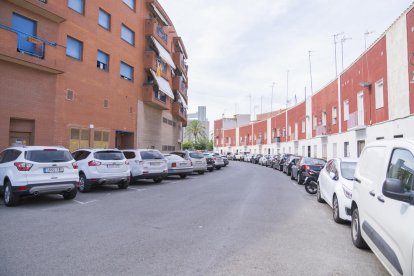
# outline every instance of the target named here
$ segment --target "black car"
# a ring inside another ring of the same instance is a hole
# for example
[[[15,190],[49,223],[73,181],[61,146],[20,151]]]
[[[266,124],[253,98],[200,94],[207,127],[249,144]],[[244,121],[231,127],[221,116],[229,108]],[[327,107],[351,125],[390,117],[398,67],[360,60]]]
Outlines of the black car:
[[[301,159],[292,166],[292,173],[291,178],[297,180],[298,184],[303,184],[306,179],[309,178],[313,178],[318,179],[319,174],[322,169],[325,165],[326,164],[326,160],[317,158],[303,157]]]
[[[275,163],[275,168],[280,171],[284,170],[283,169],[283,166],[284,164],[287,160],[292,154],[283,154],[276,164]]]
[[[210,173],[211,172],[215,169],[215,164],[214,157],[210,154],[206,154],[205,152],[204,156],[206,159],[207,165],[207,169]]]
[[[283,173],[287,174],[289,177],[291,174],[292,165],[297,161],[295,160],[299,160],[301,158],[298,156],[291,155],[283,164]]]

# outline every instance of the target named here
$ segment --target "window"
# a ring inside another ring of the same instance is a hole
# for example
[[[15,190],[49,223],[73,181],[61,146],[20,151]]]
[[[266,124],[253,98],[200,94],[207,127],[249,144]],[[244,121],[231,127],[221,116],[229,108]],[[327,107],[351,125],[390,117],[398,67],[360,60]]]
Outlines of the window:
[[[337,109],[338,108],[334,107],[332,109],[332,123],[334,126],[337,122]]]
[[[82,60],[83,47],[83,43],[80,41],[73,38],[69,36],[67,36],[67,42],[66,55],[73,58],[78,60]]]
[[[68,7],[82,15],[84,14],[84,0],[68,0]]]
[[[322,125],[325,126],[327,125],[327,113],[326,112],[322,112]]]
[[[104,108],[108,108],[109,106],[109,102],[106,98],[103,102],[103,106]]]
[[[40,163],[51,163],[68,162],[74,159],[72,157],[68,150],[30,150],[28,151],[27,151],[25,156],[27,160]]]
[[[127,6],[133,10],[135,10],[135,0],[122,0]]]
[[[315,115],[313,118],[313,129],[315,130],[317,126],[317,118]]]
[[[344,142],[344,157],[350,157],[350,153],[349,142]]]
[[[99,11],[98,24],[102,27],[108,30],[110,30],[110,26],[111,18],[110,14],[101,9],[99,9]]]
[[[109,132],[105,131],[100,131],[96,130],[95,132],[94,130],[94,143],[93,147],[96,148],[108,148],[109,146]]]
[[[130,29],[124,25],[122,23],[121,32],[121,38],[128,43],[132,45],[134,45],[134,37],[135,33]]]
[[[375,83],[375,97],[376,109],[379,109],[384,107],[384,97],[383,84],[383,80],[381,79]]]
[[[359,158],[365,146],[365,140],[361,140],[357,142],[357,154],[358,158]]]
[[[349,100],[345,100],[344,103],[344,121],[348,121],[349,117]]]
[[[125,63],[121,62],[120,67],[120,74],[121,78],[131,81],[133,80],[133,67]]]
[[[390,164],[387,173],[387,178],[397,179],[401,180],[401,184],[403,185],[406,192],[410,191],[414,191],[414,157],[410,151],[403,149],[395,149],[393,152]]]
[[[97,67],[102,70],[104,71],[108,71],[109,67],[109,55],[99,50],[98,49],[97,56]]]
[[[44,54],[44,44],[40,41],[31,36],[36,36],[37,32],[37,23],[30,19],[15,13],[13,13],[12,18],[12,28],[18,31],[17,35],[18,35],[17,51],[23,53],[31,55],[39,58],[43,58]]]
[[[72,152],[80,148],[85,148],[89,147],[89,129],[84,129],[72,128],[70,129],[70,133],[69,150]]]

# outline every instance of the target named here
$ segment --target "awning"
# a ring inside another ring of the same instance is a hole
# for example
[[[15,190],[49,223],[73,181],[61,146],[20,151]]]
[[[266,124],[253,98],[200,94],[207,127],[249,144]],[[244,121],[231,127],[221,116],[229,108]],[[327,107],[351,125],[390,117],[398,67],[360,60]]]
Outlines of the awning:
[[[153,3],[152,6],[152,7],[155,12],[159,18],[163,23],[165,26],[169,26],[170,25],[166,19],[159,10]]]
[[[158,85],[160,91],[162,92],[171,98],[174,99],[174,94],[168,81],[162,77],[158,76],[157,75],[153,70],[150,70],[151,73]]]
[[[176,69],[176,67],[171,56],[167,50],[153,37],[151,36],[152,41],[154,42],[155,46],[157,49],[160,57],[168,64],[174,69]]]
[[[177,92],[177,93],[179,96],[181,102],[184,108],[187,109],[188,107],[184,98],[183,97],[180,92]]]

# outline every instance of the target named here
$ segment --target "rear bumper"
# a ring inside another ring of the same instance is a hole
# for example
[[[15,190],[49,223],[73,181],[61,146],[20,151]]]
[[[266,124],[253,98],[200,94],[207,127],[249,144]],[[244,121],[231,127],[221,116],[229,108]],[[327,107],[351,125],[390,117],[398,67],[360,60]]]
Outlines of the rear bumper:
[[[172,169],[168,170],[168,175],[186,175],[190,174],[194,171],[193,168],[188,168],[184,169]]]
[[[129,176],[125,176],[123,177],[109,177],[94,179],[88,179],[88,184],[93,185],[99,185],[112,184],[116,184],[129,181]]]
[[[51,194],[59,194],[63,192],[68,192],[73,190],[77,188],[79,182],[75,181],[69,181],[65,182],[48,183],[44,184],[31,184],[24,186],[12,187],[13,192],[17,194],[22,196],[27,195]],[[27,188],[24,191],[23,188]]]
[[[134,180],[145,179],[163,178],[164,178],[168,176],[168,173],[164,173],[164,172],[162,173],[148,173],[137,176],[134,176],[133,178]]]

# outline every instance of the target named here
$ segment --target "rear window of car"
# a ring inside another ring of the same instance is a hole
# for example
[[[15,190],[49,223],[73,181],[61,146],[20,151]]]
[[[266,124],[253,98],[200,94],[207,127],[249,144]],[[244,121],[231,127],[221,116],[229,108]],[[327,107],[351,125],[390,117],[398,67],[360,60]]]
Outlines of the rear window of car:
[[[305,158],[304,160],[304,164],[311,165],[319,165],[324,166],[326,163],[326,161],[321,159]]]
[[[203,154],[194,152],[195,153],[191,153],[188,155],[192,158],[198,159],[202,159],[204,156]]]
[[[184,159],[177,155],[173,154],[169,155],[165,155],[165,157],[166,159],[174,161],[174,160],[177,161],[183,161]]]
[[[69,151],[65,150],[56,150],[52,149],[50,150],[47,149],[43,150],[31,150],[26,152],[25,156],[26,160],[34,162],[43,163],[49,163],[68,162],[72,160],[73,160],[72,156]]]
[[[163,155],[160,153],[156,151],[141,151],[140,154],[141,154],[141,158],[144,160],[155,159],[164,159]]]
[[[348,180],[353,180],[355,172],[355,171],[357,164],[356,162],[342,162],[341,165],[341,173],[344,178]]]
[[[136,156],[134,152],[130,151],[125,151],[123,152],[126,158],[129,159],[134,159]]]
[[[173,154],[179,156],[183,158],[185,158],[185,153],[181,152],[172,152],[169,154]]]
[[[124,156],[122,152],[118,151],[99,151],[94,153],[94,158],[101,160],[123,160],[124,158]]]

